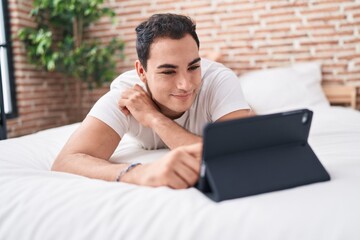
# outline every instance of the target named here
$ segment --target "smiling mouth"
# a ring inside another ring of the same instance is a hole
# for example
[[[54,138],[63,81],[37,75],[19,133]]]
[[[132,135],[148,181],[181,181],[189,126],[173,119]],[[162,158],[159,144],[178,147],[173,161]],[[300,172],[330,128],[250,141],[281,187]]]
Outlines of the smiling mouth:
[[[187,99],[192,96],[193,92],[189,92],[189,93],[173,94],[170,95],[172,96],[179,99],[183,99],[183,100]]]

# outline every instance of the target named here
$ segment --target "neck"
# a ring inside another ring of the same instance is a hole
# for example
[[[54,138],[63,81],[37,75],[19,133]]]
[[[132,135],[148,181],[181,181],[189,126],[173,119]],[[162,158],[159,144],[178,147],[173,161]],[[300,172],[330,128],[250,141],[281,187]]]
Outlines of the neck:
[[[153,99],[153,100],[158,107],[159,110],[160,108],[160,112],[167,117],[173,120],[176,119],[180,118],[185,112],[180,112],[182,113],[175,112],[162,105],[158,103]]]

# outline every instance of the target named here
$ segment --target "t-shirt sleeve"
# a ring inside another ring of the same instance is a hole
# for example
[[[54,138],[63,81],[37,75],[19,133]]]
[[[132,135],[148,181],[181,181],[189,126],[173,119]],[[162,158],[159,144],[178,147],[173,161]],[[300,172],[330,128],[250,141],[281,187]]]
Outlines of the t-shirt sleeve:
[[[233,71],[227,68],[223,68],[218,72],[214,74],[209,91],[210,91],[210,95],[209,99],[211,103],[209,106],[210,107],[209,111],[213,122],[217,120],[223,116],[229,113],[239,110],[246,109],[250,109],[250,108],[244,97],[240,82],[238,78]]]
[[[88,115],[96,118],[100,120],[116,131],[118,135],[122,138],[127,131],[128,133],[129,127],[129,117],[122,113],[118,106],[118,101],[120,98],[122,91],[119,87],[118,89],[113,89],[104,95],[97,101],[88,114]]]

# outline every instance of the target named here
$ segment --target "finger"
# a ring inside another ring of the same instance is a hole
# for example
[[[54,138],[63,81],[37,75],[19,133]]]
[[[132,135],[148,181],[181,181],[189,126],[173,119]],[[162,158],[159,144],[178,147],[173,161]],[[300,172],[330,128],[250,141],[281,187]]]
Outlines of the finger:
[[[123,93],[122,91],[121,98],[122,98],[126,99],[130,97],[134,92],[134,90],[132,89],[129,89],[125,90]]]
[[[201,159],[200,158],[196,158],[193,156],[189,154],[188,154],[180,159],[181,164],[185,165],[188,168],[196,175],[198,175],[200,170],[201,163]]]
[[[136,84],[135,84],[133,88],[133,89],[138,91],[145,92],[144,90],[140,85]]]
[[[179,166],[174,169],[176,174],[177,174],[179,178],[181,178],[185,183],[186,181],[187,187],[193,186],[198,178],[199,174],[200,173],[193,170],[195,169],[193,169],[188,166],[184,164],[181,166]]]
[[[192,155],[181,149],[177,149],[171,154],[173,155],[171,163],[172,167],[177,174],[185,180],[188,184],[188,185],[192,185],[195,180],[196,180],[200,170],[200,159],[197,159]]]
[[[118,102],[118,104],[119,108],[123,108],[126,107],[128,100],[126,99],[120,99]]]
[[[171,175],[167,184],[170,188],[177,189],[184,189],[189,187],[189,185],[184,179],[174,172]]]
[[[126,115],[126,116],[130,114],[130,112],[126,106],[127,100],[123,99],[120,99],[118,103],[118,105],[122,113]]]
[[[193,144],[190,145],[186,145],[182,146],[182,148],[183,150],[197,158],[201,158],[202,154],[202,150],[203,146],[202,142]]]
[[[192,184],[192,178],[196,178],[196,173],[190,167],[183,163],[182,157],[188,158],[192,156],[180,150],[175,150],[168,153],[164,159],[165,161],[163,166],[164,168],[163,175],[165,180],[165,184],[170,187],[177,189],[182,188],[189,188]]]
[[[123,114],[127,116],[128,114],[129,116],[130,112],[126,107],[124,107],[120,109]]]
[[[181,154],[178,154],[177,158],[179,158],[179,161],[183,162],[183,164],[185,164],[190,168],[197,174],[199,173],[200,169],[201,162],[202,156],[202,144],[193,144],[195,145],[190,145],[181,147],[176,150],[181,152]]]

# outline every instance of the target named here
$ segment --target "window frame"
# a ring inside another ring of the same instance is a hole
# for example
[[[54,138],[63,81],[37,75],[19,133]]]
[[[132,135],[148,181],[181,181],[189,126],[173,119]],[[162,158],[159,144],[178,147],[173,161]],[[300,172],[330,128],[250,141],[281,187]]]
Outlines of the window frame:
[[[7,67],[8,75],[8,79],[6,79],[2,78],[2,81],[8,81],[10,98],[11,110],[10,112],[6,113],[5,112],[6,118],[7,119],[9,119],[18,117],[18,113],[16,97],[14,72],[13,55],[12,49],[11,34],[10,16],[9,15],[8,1],[6,0],[1,0],[2,7],[3,13],[3,22],[4,26],[0,26],[0,27],[4,27],[5,36],[5,43],[0,43],[1,44],[5,44],[4,48],[6,49]],[[4,110],[5,108],[5,104],[4,102]],[[5,102],[5,98],[3,101]],[[4,91],[3,87],[2,90]]]

